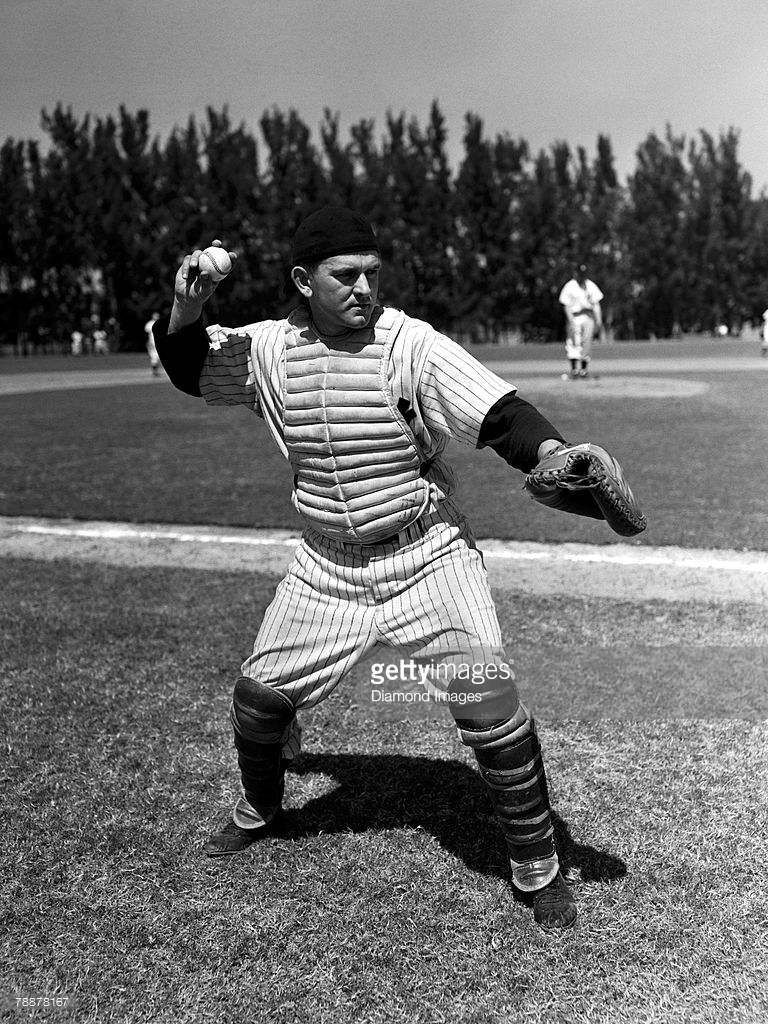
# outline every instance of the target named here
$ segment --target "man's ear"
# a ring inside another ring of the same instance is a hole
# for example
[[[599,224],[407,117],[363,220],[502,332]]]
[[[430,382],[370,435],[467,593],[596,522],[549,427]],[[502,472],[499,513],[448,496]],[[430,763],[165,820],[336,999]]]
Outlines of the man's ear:
[[[306,298],[310,298],[313,293],[309,274],[305,267],[298,265],[292,268],[291,277],[298,291]]]

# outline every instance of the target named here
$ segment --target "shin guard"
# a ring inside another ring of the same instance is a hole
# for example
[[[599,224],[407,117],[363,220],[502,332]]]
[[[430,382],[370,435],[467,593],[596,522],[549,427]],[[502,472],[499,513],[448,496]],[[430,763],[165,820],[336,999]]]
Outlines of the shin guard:
[[[473,749],[481,775],[488,788],[494,810],[508,847],[514,881],[521,890],[532,891],[548,884],[557,875],[558,865],[544,766],[534,721],[519,700],[515,685],[507,680],[504,689],[487,687],[484,692],[476,687],[471,690],[481,698],[462,708],[451,706],[462,742]],[[471,718],[466,716],[470,707]]]
[[[253,827],[254,821],[249,821],[249,808],[256,812],[255,820],[265,823],[272,819],[281,806],[284,786],[284,769],[283,746],[290,738],[296,710],[290,700],[278,690],[247,677],[240,677],[235,684],[230,715],[247,808],[240,809],[244,827]]]

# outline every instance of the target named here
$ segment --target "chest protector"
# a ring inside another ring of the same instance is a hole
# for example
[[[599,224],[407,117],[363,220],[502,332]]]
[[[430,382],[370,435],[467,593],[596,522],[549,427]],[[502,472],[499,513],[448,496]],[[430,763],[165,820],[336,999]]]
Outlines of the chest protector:
[[[293,504],[305,520],[327,537],[353,543],[370,544],[386,539],[413,523],[431,504],[430,488],[423,476],[424,461],[411,430],[395,405],[387,376],[390,353],[405,319],[404,313],[387,307],[381,311],[372,329],[356,332],[337,341],[317,338],[304,313],[294,313],[286,338],[284,410],[284,438],[294,475]],[[410,374],[410,359],[405,355],[403,372]]]

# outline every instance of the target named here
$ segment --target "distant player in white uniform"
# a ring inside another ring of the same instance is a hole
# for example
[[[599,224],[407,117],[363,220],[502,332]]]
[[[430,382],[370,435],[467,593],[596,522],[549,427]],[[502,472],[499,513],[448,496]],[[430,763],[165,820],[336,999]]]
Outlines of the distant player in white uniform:
[[[602,313],[601,302],[604,296],[599,287],[587,277],[587,268],[583,264],[576,267],[574,275],[562,288],[558,299],[564,308],[566,319],[566,356],[571,366],[570,375],[575,378],[588,377],[592,342],[595,337],[599,337],[602,327]]]
[[[160,318],[159,312],[153,312],[149,320],[145,323],[144,328],[146,339],[146,348],[149,356],[151,372],[154,376],[158,376],[160,372],[160,360],[157,351],[153,331],[154,325]]]
[[[764,357],[768,356],[768,309],[766,309],[762,316],[763,321],[761,345],[761,355]]]
[[[216,286],[198,267],[199,249],[186,257],[176,275],[173,312],[154,326],[161,361],[175,386],[212,404],[245,405],[262,417],[275,444],[289,461],[294,477],[293,501],[306,526],[295,557],[264,616],[252,650],[234,687],[231,717],[243,788],[230,820],[209,838],[205,850],[210,857],[238,853],[274,827],[280,816],[286,762],[298,752],[296,713],[325,699],[359,660],[386,645],[438,671],[432,688],[453,715],[461,740],[473,749],[507,845],[513,882],[532,901],[535,920],[545,929],[567,928],[576,920],[576,902],[559,868],[543,763],[533,719],[522,704],[502,646],[500,629],[483,562],[466,519],[452,500],[455,479],[443,452],[450,438],[474,448],[491,446],[514,467],[527,471],[563,440],[555,428],[508,384],[428,324],[377,302],[381,257],[371,223],[344,207],[327,207],[306,218],[293,238],[291,279],[299,304],[288,317],[231,328],[202,325],[202,307]]]

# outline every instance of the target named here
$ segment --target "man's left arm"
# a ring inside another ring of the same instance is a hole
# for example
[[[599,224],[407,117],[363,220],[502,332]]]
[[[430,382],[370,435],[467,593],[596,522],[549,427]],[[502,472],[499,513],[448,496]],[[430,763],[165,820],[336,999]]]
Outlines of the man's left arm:
[[[530,471],[543,456],[563,442],[562,435],[534,406],[517,396],[515,388],[450,339],[437,334],[431,341],[426,359],[419,375],[419,401],[427,429],[441,433],[476,448],[490,447],[513,467],[525,472]]]
[[[592,305],[595,322],[595,328],[598,335],[602,332],[603,322],[603,318],[601,304],[604,295],[600,289],[594,282],[590,282],[591,286],[589,290],[589,295]]]
[[[541,459],[564,443],[564,439],[554,426],[532,405],[513,392],[509,392],[497,401],[487,412],[480,427],[477,448],[490,447],[510,465],[526,473],[530,472]]]
[[[596,332],[600,334],[602,330],[603,322],[602,310],[600,301],[596,301],[593,306]]]

